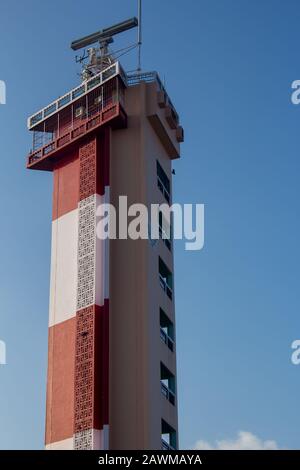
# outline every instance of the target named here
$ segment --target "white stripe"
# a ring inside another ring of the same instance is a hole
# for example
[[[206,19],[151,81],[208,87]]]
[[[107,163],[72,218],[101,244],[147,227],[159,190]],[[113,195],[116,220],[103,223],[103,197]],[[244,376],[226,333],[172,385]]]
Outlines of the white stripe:
[[[45,446],[46,450],[73,450],[74,446],[74,441],[73,437],[71,437],[63,440],[48,444]]]
[[[52,222],[52,236],[51,259],[50,290],[49,326],[55,325],[75,316],[76,312],[77,269],[78,217],[78,211],[76,208]]]
[[[48,444],[45,446],[46,450],[75,450],[75,439],[77,442],[76,449],[97,450],[108,450],[109,430],[109,426],[105,425],[103,430],[99,430],[95,429],[87,430],[77,434],[76,436],[59,441]]]

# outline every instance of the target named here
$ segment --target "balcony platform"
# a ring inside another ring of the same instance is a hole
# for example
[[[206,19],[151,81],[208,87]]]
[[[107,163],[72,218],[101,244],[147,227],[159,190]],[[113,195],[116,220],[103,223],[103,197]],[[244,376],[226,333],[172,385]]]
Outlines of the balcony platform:
[[[85,136],[96,131],[101,127],[108,125],[115,129],[123,128],[127,127],[127,116],[123,108],[119,102],[111,104],[92,116],[83,120],[67,132],[28,155],[27,164],[27,168],[37,170],[52,171],[57,160],[63,155],[66,147],[72,146]]]

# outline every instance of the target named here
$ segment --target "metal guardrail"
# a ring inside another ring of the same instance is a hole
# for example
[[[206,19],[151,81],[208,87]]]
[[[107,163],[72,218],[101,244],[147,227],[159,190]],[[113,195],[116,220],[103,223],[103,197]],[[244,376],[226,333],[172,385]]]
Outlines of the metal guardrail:
[[[160,329],[160,336],[162,340],[169,348],[172,352],[174,349],[174,340],[168,335],[167,334],[161,327]]]
[[[144,81],[148,83],[152,82],[157,81],[160,86],[162,86],[161,81],[157,72],[156,71],[152,71],[150,72],[140,73],[129,75],[127,75],[127,82],[128,86],[133,86],[138,84]]]
[[[160,225],[159,228],[159,235],[164,244],[165,244],[170,251],[171,251],[171,239],[165,231]]]
[[[150,72],[137,73],[135,74],[127,75],[127,82],[128,86],[133,86],[138,84],[144,81],[144,82],[149,83],[157,81],[156,82],[158,83],[160,90],[164,92],[167,99],[168,104],[170,105],[174,112],[177,121],[179,122],[179,117],[173,104],[160,78],[158,73],[156,71],[152,71]]]
[[[168,285],[166,280],[165,280],[161,274],[159,274],[160,284],[162,288],[166,293],[171,300],[173,295],[172,290],[169,285]]]
[[[115,116],[117,116],[120,111],[120,106],[118,103],[114,103],[89,119],[85,119],[79,126],[70,130],[65,134],[37,150],[30,153],[28,157],[28,166],[38,161],[47,155],[61,148],[68,143],[80,137],[85,133],[89,131],[99,125],[106,122]]]
[[[162,450],[177,450],[173,447],[163,439],[161,439],[162,445]]]
[[[116,62],[106,69],[95,75],[67,93],[28,118],[28,129],[30,130],[48,118],[80,98],[81,98],[95,88],[103,84],[112,78],[118,75],[121,77],[125,85],[127,85],[127,77],[119,62]]]
[[[168,203],[170,203],[170,194],[163,183],[159,176],[157,176],[157,183],[158,187],[164,196]]]
[[[151,82],[157,82],[160,88],[165,94],[168,103],[171,107],[175,115],[176,120],[179,122],[179,118],[175,108],[162,83],[161,79],[156,71],[127,75],[118,61],[117,61],[106,69],[82,83],[82,84],[74,88],[64,95],[60,97],[43,108],[29,117],[27,125],[29,130],[33,129],[38,124],[39,124],[57,112],[83,96],[90,91],[118,74],[120,76],[126,86],[133,86],[144,81],[148,83]]]
[[[173,405],[175,405],[175,396],[174,392],[172,392],[162,381],[161,383],[161,391],[162,393],[169,402]]]

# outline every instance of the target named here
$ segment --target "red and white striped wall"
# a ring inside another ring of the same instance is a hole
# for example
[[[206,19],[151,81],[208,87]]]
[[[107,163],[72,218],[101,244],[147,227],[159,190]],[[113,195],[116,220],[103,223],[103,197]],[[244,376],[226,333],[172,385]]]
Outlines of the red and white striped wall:
[[[49,342],[46,425],[46,449],[109,449],[108,399],[109,329],[109,242],[96,238],[96,215],[97,207],[104,202],[109,202],[109,172],[110,130],[108,126],[95,136],[89,138],[70,150],[60,159],[54,171],[51,271],[49,324]]]

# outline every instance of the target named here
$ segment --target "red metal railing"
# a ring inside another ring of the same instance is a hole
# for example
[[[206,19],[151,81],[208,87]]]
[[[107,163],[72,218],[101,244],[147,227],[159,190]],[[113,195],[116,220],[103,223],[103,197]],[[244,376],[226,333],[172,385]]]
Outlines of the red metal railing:
[[[64,134],[36,151],[31,152],[28,157],[28,166],[29,166],[44,158],[49,156],[53,153],[79,138],[86,133],[116,117],[121,113],[124,117],[126,116],[119,103],[119,102],[108,105],[92,117],[83,119],[80,121],[80,125],[76,121],[76,126]]]

